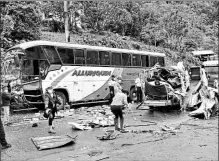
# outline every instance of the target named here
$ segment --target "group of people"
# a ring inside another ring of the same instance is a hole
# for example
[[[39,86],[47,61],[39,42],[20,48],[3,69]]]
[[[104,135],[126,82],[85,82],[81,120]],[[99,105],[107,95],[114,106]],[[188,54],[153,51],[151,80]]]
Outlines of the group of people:
[[[0,121],[0,144],[1,144],[0,148],[2,149],[6,149],[11,147],[11,143],[10,145],[6,140],[5,132],[4,129],[4,125],[5,125],[10,122],[10,108],[11,100],[15,91],[12,94],[11,90],[11,86],[10,85],[2,87],[1,102],[0,117],[1,115],[2,109],[4,112],[4,121],[3,123],[1,118]],[[54,129],[53,121],[55,117],[55,113],[57,113],[57,105],[60,104],[61,104],[57,97],[57,96],[52,86],[49,86],[46,90],[46,92],[44,96],[45,104],[45,106],[44,117],[48,118],[49,130],[48,132],[54,134],[56,133]]]

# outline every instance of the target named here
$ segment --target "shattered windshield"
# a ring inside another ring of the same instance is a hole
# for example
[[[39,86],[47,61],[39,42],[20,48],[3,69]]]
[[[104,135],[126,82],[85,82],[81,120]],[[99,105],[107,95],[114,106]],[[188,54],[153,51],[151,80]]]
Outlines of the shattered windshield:
[[[18,49],[14,49],[2,54],[2,58],[1,65],[2,65],[1,72],[2,73],[1,78],[3,82],[6,82],[10,80],[14,80],[20,78],[21,70],[21,58],[24,53],[22,50]]]

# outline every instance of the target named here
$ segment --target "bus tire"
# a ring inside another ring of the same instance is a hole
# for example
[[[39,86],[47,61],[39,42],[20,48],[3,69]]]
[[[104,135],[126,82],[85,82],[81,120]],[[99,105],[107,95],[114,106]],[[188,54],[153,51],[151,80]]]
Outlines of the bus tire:
[[[135,101],[137,97],[135,88],[133,86],[130,91],[130,99],[131,101]]]
[[[58,99],[61,103],[61,105],[57,105],[57,110],[64,110],[64,105],[65,105],[67,100],[65,94],[63,92],[57,91],[56,90],[56,94],[58,98]]]

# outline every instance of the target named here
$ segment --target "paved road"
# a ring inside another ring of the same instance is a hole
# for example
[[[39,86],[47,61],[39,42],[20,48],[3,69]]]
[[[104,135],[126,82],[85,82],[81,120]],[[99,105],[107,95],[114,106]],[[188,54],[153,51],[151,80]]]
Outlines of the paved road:
[[[153,113],[147,110],[134,110],[133,113],[137,120],[135,121],[130,113],[125,116],[125,125],[144,124],[148,122],[143,122],[140,120],[148,120],[158,123],[155,125],[151,125],[142,127],[127,127],[128,130],[150,130],[154,132],[150,133],[128,133],[122,134],[114,140],[104,141],[100,141],[95,137],[104,134],[106,128],[97,128],[86,131],[76,131],[72,130],[71,126],[66,123],[78,120],[78,118],[82,117],[83,113],[73,115],[73,116],[55,120],[56,129],[57,133],[54,135],[69,135],[74,136],[78,135],[76,142],[74,145],[64,147],[50,150],[38,151],[32,142],[31,137],[49,136],[48,131],[47,121],[41,121],[38,127],[34,127],[30,124],[16,127],[5,127],[8,141],[12,144],[12,148],[2,151],[2,161],[22,161],[61,160],[66,161],[93,160],[98,159],[94,157],[102,156],[100,154],[109,156],[106,160],[160,160],[218,160],[218,118],[212,118],[209,120],[197,120],[189,118],[187,112],[174,111],[165,113],[157,111]],[[166,125],[169,127],[178,127],[181,123],[185,123],[174,133],[161,131],[161,126]],[[113,129],[113,127],[109,127],[108,129]],[[96,156],[90,157],[91,154]]]

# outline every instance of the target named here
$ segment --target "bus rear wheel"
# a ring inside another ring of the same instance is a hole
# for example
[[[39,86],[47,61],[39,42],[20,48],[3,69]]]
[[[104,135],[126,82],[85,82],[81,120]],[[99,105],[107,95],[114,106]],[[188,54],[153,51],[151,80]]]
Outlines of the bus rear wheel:
[[[130,100],[132,101],[136,101],[137,100],[137,96],[136,91],[134,87],[132,87],[130,91]]]
[[[56,92],[57,97],[61,104],[59,105],[58,103],[57,108],[59,110],[64,110],[64,107],[66,103],[66,99],[67,101],[65,94],[59,91]]]

